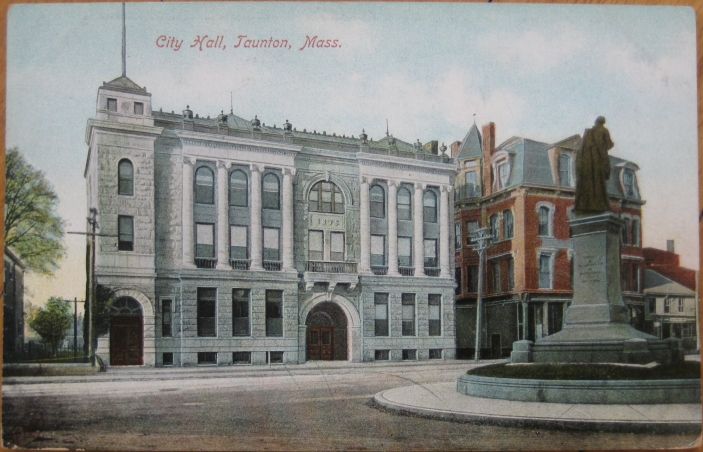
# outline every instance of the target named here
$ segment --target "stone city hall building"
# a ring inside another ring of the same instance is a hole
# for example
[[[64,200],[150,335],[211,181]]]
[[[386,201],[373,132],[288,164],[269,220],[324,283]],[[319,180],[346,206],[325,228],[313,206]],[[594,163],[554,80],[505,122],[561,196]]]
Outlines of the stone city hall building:
[[[514,341],[525,339],[534,340],[561,331],[565,310],[572,299],[573,251],[569,223],[572,218],[575,199],[575,159],[582,137],[575,135],[551,144],[520,137],[513,137],[496,146],[495,124],[488,123],[481,134],[474,123],[463,141],[452,143],[452,156],[457,160],[455,227],[457,356],[463,357],[473,356],[475,345],[475,309],[478,284],[478,254],[472,248],[470,233],[480,227],[489,227],[494,240],[486,252],[486,267],[484,283],[484,322],[482,326],[482,356],[495,358],[509,356]],[[632,162],[610,156],[611,171],[607,186],[612,211],[624,220],[621,241],[621,277],[624,303],[629,307],[632,326],[643,331],[645,318],[642,278],[644,262],[641,232],[641,209],[644,202],[640,197],[636,174],[639,168]]]
[[[89,209],[97,209],[96,283],[109,291],[109,331],[98,338],[97,354],[110,365],[165,365],[297,363],[309,360],[347,360],[351,361],[449,359],[455,358],[454,288],[452,251],[453,185],[457,165],[449,156],[437,154],[437,146],[412,145],[389,135],[375,142],[362,133],[357,137],[294,129],[288,121],[278,127],[224,113],[212,119],[197,116],[188,107],[180,114],[153,111],[151,95],[124,75],[99,87],[95,117],[87,122],[86,137],[88,152],[85,170]]]

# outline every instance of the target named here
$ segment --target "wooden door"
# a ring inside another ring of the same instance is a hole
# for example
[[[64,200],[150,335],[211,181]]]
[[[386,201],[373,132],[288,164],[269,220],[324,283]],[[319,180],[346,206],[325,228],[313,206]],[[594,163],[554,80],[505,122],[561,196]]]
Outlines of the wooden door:
[[[307,334],[307,360],[334,360],[334,327],[329,327],[309,326]]]
[[[110,365],[139,365],[143,364],[143,356],[142,318],[135,316],[113,316],[110,321]]]

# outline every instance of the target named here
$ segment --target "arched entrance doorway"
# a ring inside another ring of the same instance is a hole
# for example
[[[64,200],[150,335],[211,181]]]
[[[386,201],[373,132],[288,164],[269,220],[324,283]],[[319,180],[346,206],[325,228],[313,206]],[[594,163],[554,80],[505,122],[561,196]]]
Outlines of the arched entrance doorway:
[[[347,323],[346,315],[339,306],[331,302],[322,302],[313,307],[309,313],[306,320],[307,333],[306,334],[306,354],[307,360],[348,360]]]
[[[110,365],[143,365],[143,316],[140,303],[131,297],[124,296],[114,300],[110,306]]]

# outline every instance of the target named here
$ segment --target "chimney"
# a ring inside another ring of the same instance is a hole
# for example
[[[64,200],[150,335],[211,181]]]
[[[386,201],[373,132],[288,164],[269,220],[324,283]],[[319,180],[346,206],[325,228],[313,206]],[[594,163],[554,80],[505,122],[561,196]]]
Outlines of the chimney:
[[[673,239],[669,239],[668,241],[667,239],[667,251],[671,253],[675,253],[675,243]]]
[[[482,165],[483,174],[482,178],[483,192],[483,196],[487,196],[492,193],[493,183],[493,177],[491,169],[491,159],[492,155],[495,150],[495,124],[491,122],[482,127],[483,162]]]
[[[450,147],[451,151],[451,157],[453,158],[457,158],[460,150],[461,145],[461,141],[456,141],[452,143],[451,143]]]

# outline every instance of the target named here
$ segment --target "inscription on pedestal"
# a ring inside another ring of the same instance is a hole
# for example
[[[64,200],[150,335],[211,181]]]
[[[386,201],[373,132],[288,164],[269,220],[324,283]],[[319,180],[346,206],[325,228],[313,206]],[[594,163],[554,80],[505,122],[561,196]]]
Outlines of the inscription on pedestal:
[[[581,256],[578,263],[578,273],[581,281],[585,283],[597,283],[602,281],[604,270],[605,256],[587,256]]]

